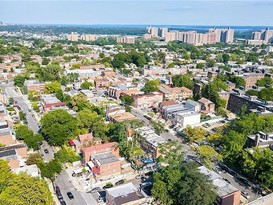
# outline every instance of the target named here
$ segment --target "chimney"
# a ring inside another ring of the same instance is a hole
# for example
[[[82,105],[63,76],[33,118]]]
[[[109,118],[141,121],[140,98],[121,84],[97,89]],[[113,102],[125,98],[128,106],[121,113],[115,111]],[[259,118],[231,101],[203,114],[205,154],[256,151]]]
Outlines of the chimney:
[[[255,145],[256,147],[259,146],[260,136],[261,135],[257,134],[255,136]]]

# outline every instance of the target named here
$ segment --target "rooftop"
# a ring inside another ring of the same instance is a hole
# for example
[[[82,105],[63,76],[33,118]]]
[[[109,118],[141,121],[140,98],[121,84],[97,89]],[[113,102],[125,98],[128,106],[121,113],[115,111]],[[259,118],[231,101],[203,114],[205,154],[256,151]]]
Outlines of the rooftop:
[[[223,197],[232,193],[239,191],[238,189],[234,187],[223,179],[222,177],[215,172],[208,169],[204,166],[200,166],[198,169],[200,170],[200,172],[209,177],[210,181],[211,179],[213,184],[216,188],[216,191],[218,196],[221,197]]]
[[[113,152],[103,152],[105,153],[96,154],[91,157],[94,158],[100,166],[101,165],[106,164],[119,161],[119,159],[115,156],[111,153]]]
[[[144,197],[132,183],[131,181],[130,183],[129,183],[115,187],[109,189],[108,188],[106,192],[113,197],[116,204],[119,205],[124,204],[128,202],[139,200],[139,199],[143,199]]]

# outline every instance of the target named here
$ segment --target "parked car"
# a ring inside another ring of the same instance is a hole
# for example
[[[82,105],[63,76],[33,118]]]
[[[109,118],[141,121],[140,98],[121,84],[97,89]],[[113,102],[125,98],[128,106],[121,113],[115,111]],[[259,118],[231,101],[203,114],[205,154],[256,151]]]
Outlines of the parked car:
[[[48,149],[44,149],[44,151],[47,155],[49,153]]]
[[[246,198],[249,199],[250,197],[251,196],[247,193],[249,192],[246,192],[245,190],[240,193]]]
[[[92,189],[87,193],[94,193],[100,191],[102,189],[100,187],[96,187]]]
[[[67,195],[70,200],[73,199],[74,199],[74,197],[72,193],[71,192],[67,192]]]
[[[146,173],[145,172],[145,176],[149,177],[152,176],[153,176],[153,172],[151,171]]]
[[[118,181],[114,184],[117,186],[123,184],[124,184],[125,180],[124,181],[123,179]]]
[[[152,182],[145,182],[140,185],[141,188],[152,185]]]
[[[56,185],[55,190],[56,194],[58,198],[59,199],[63,198],[59,187],[57,186]]]
[[[104,189],[112,188],[113,186],[113,184],[105,184],[107,185],[103,186],[103,190]]]

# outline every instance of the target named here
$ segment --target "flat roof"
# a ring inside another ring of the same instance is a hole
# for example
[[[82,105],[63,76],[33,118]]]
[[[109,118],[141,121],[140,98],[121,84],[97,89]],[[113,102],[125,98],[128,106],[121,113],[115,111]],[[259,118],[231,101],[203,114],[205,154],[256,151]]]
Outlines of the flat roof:
[[[137,187],[133,185],[133,183],[131,182],[129,183],[128,183],[115,187],[107,189],[108,194],[114,197],[115,198],[119,196],[125,196],[131,193],[138,191]]]
[[[0,158],[5,157],[12,156],[16,155],[16,153],[15,149],[10,149],[12,150],[8,150],[0,152]]]
[[[97,162],[99,165],[106,164],[119,161],[119,159],[115,156],[114,156],[112,152],[105,152],[103,153],[92,155],[92,159],[93,157]]]
[[[273,193],[270,194],[265,196],[257,199],[258,200],[253,201],[247,204],[250,205],[272,205],[273,203]]]
[[[213,184],[216,188],[216,192],[219,197],[223,197],[232,193],[239,191],[239,190],[224,180],[220,175],[215,172],[208,169],[204,166],[203,166],[198,167],[198,168],[202,174],[203,174],[209,177],[210,181],[211,179]]]

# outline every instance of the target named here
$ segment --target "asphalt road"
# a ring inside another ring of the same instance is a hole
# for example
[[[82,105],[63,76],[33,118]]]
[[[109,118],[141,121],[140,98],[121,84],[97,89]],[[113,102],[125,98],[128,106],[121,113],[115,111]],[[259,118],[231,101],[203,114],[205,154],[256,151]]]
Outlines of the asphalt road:
[[[228,180],[229,183],[238,189],[242,191],[246,191],[249,195],[250,196],[248,200],[250,202],[260,197],[259,195],[252,190],[252,188],[240,181],[234,177],[230,174],[226,172],[222,172],[218,174],[224,179]]]
[[[26,115],[26,119],[28,124],[29,129],[30,129],[35,132],[33,133],[38,133],[39,131],[39,123],[34,114],[34,112],[31,107],[26,101],[20,92],[16,92],[15,88],[13,85],[9,84],[6,84],[2,86],[5,88],[5,92],[8,98],[10,98],[10,97],[14,99],[22,110]],[[52,159],[54,158],[54,152],[52,148],[53,147],[50,147],[46,141],[43,141],[41,146],[40,147],[40,152],[43,156],[44,162],[48,162]],[[43,151],[46,149],[48,150],[48,154],[47,154]]]
[[[56,186],[59,186],[60,190],[65,201],[67,205],[96,205],[97,203],[94,199],[91,194],[87,193],[82,193],[75,189],[72,183],[70,182],[70,178],[68,174],[65,170],[63,170],[60,175],[58,175],[55,181]],[[71,192],[75,198],[70,200],[67,195],[67,192]]]

